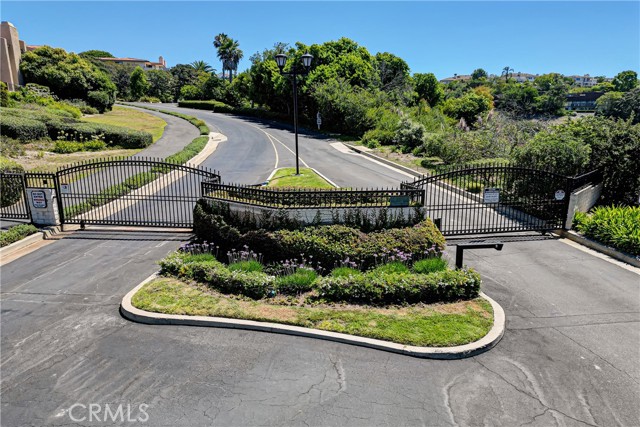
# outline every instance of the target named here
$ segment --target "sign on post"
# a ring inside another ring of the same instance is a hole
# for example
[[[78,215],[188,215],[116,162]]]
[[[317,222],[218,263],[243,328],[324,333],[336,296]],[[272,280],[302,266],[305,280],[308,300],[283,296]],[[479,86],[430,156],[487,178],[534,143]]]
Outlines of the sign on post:
[[[70,185],[65,183],[61,183],[60,186],[60,190],[62,194],[66,194],[70,193]]]
[[[499,189],[497,188],[486,188],[484,189],[483,198],[483,202],[488,204],[491,203],[499,203]]]
[[[47,207],[47,203],[46,196],[44,191],[32,191],[31,193],[32,205],[34,208],[45,208]]]
[[[555,192],[555,200],[557,200],[559,201],[564,199],[565,197],[565,191],[560,189]]]
[[[320,113],[318,111],[317,116],[317,122],[318,130],[320,130],[320,127],[322,123],[322,121]]]

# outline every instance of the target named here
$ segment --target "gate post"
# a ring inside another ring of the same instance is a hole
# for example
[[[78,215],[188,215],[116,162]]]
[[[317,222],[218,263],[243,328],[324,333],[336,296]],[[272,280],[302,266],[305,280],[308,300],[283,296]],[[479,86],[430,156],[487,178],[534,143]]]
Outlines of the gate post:
[[[54,176],[48,176],[44,177],[40,176],[36,180],[42,180],[43,185],[39,187],[29,187],[29,179],[26,179],[27,183],[26,192],[27,200],[31,213],[31,217],[33,224],[41,226],[55,226],[60,225],[60,219],[58,207],[58,200],[55,185],[51,186],[48,182],[49,179],[55,183]]]

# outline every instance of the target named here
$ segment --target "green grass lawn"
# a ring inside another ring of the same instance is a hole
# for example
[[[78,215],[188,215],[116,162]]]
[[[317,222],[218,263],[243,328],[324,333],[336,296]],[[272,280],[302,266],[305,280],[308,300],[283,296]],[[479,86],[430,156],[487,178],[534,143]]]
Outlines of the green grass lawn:
[[[295,175],[295,168],[283,168],[276,171],[276,172],[269,182],[268,187],[285,188],[306,188],[329,189],[335,188],[324,179],[312,170],[308,168],[300,168],[300,175]]]
[[[87,122],[107,124],[125,127],[137,130],[144,131],[151,133],[153,137],[153,142],[156,142],[163,135],[164,127],[168,124],[163,120],[150,114],[140,111],[122,107],[114,106],[112,110],[103,114],[83,118],[82,120]]]
[[[171,278],[159,278],[143,286],[133,297],[132,302],[135,307],[146,311],[171,314],[212,316],[272,322],[306,327],[384,340],[409,345],[439,347],[464,344],[476,341],[486,335],[493,325],[493,313],[490,303],[482,298],[454,303],[381,308],[350,305],[320,305],[308,306],[301,302],[284,305],[238,298],[225,295]]]

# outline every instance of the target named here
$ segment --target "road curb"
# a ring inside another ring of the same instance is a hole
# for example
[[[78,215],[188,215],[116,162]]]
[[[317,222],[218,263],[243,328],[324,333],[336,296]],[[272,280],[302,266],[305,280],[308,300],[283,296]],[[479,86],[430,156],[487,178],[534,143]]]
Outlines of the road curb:
[[[131,300],[135,293],[143,286],[158,277],[156,272],[138,285],[125,295],[121,303],[120,312],[126,318],[134,322],[153,325],[181,325],[240,329],[284,334],[326,340],[355,345],[422,358],[439,359],[459,359],[473,356],[484,352],[494,347],[500,340],[504,333],[506,320],[504,311],[498,303],[483,293],[479,294],[491,304],[494,314],[494,325],[486,336],[475,342],[463,345],[450,347],[421,347],[398,344],[380,340],[314,329],[274,323],[215,317],[201,316],[175,315],[149,312],[133,307]]]
[[[398,169],[413,176],[417,178],[421,178],[425,175],[405,166],[363,150],[356,146],[351,144],[343,144],[357,153],[362,155],[373,159],[388,166]]]
[[[575,242],[615,259],[631,265],[640,268],[640,260],[639,260],[616,250],[603,244],[587,238],[572,231],[569,231],[560,229],[553,232],[559,235],[559,236]]]
[[[0,258],[8,257],[17,251],[45,239],[46,232],[44,230],[40,230],[35,233],[28,236],[20,240],[6,246],[0,249]]]

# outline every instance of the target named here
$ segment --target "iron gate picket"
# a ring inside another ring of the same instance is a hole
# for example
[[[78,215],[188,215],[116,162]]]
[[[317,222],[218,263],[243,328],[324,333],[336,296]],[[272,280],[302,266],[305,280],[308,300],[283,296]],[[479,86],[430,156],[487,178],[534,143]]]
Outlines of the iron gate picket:
[[[157,159],[137,158],[113,160],[102,160],[82,163],[60,170],[56,174],[56,183],[59,209],[62,224],[86,224],[165,227],[193,227],[193,208],[200,195],[201,182],[208,181],[219,182],[221,176],[211,169],[165,162]]]
[[[461,166],[447,169],[437,174],[417,179],[413,182],[401,184],[406,188],[425,188],[425,214],[438,223],[442,233],[448,236],[457,235],[483,234],[522,231],[547,231],[564,227],[570,196],[575,179],[547,171],[518,166],[493,164],[491,165]]]
[[[18,172],[0,172],[0,218],[5,219],[30,219],[30,211],[26,196],[26,192],[25,177],[24,173]]]

